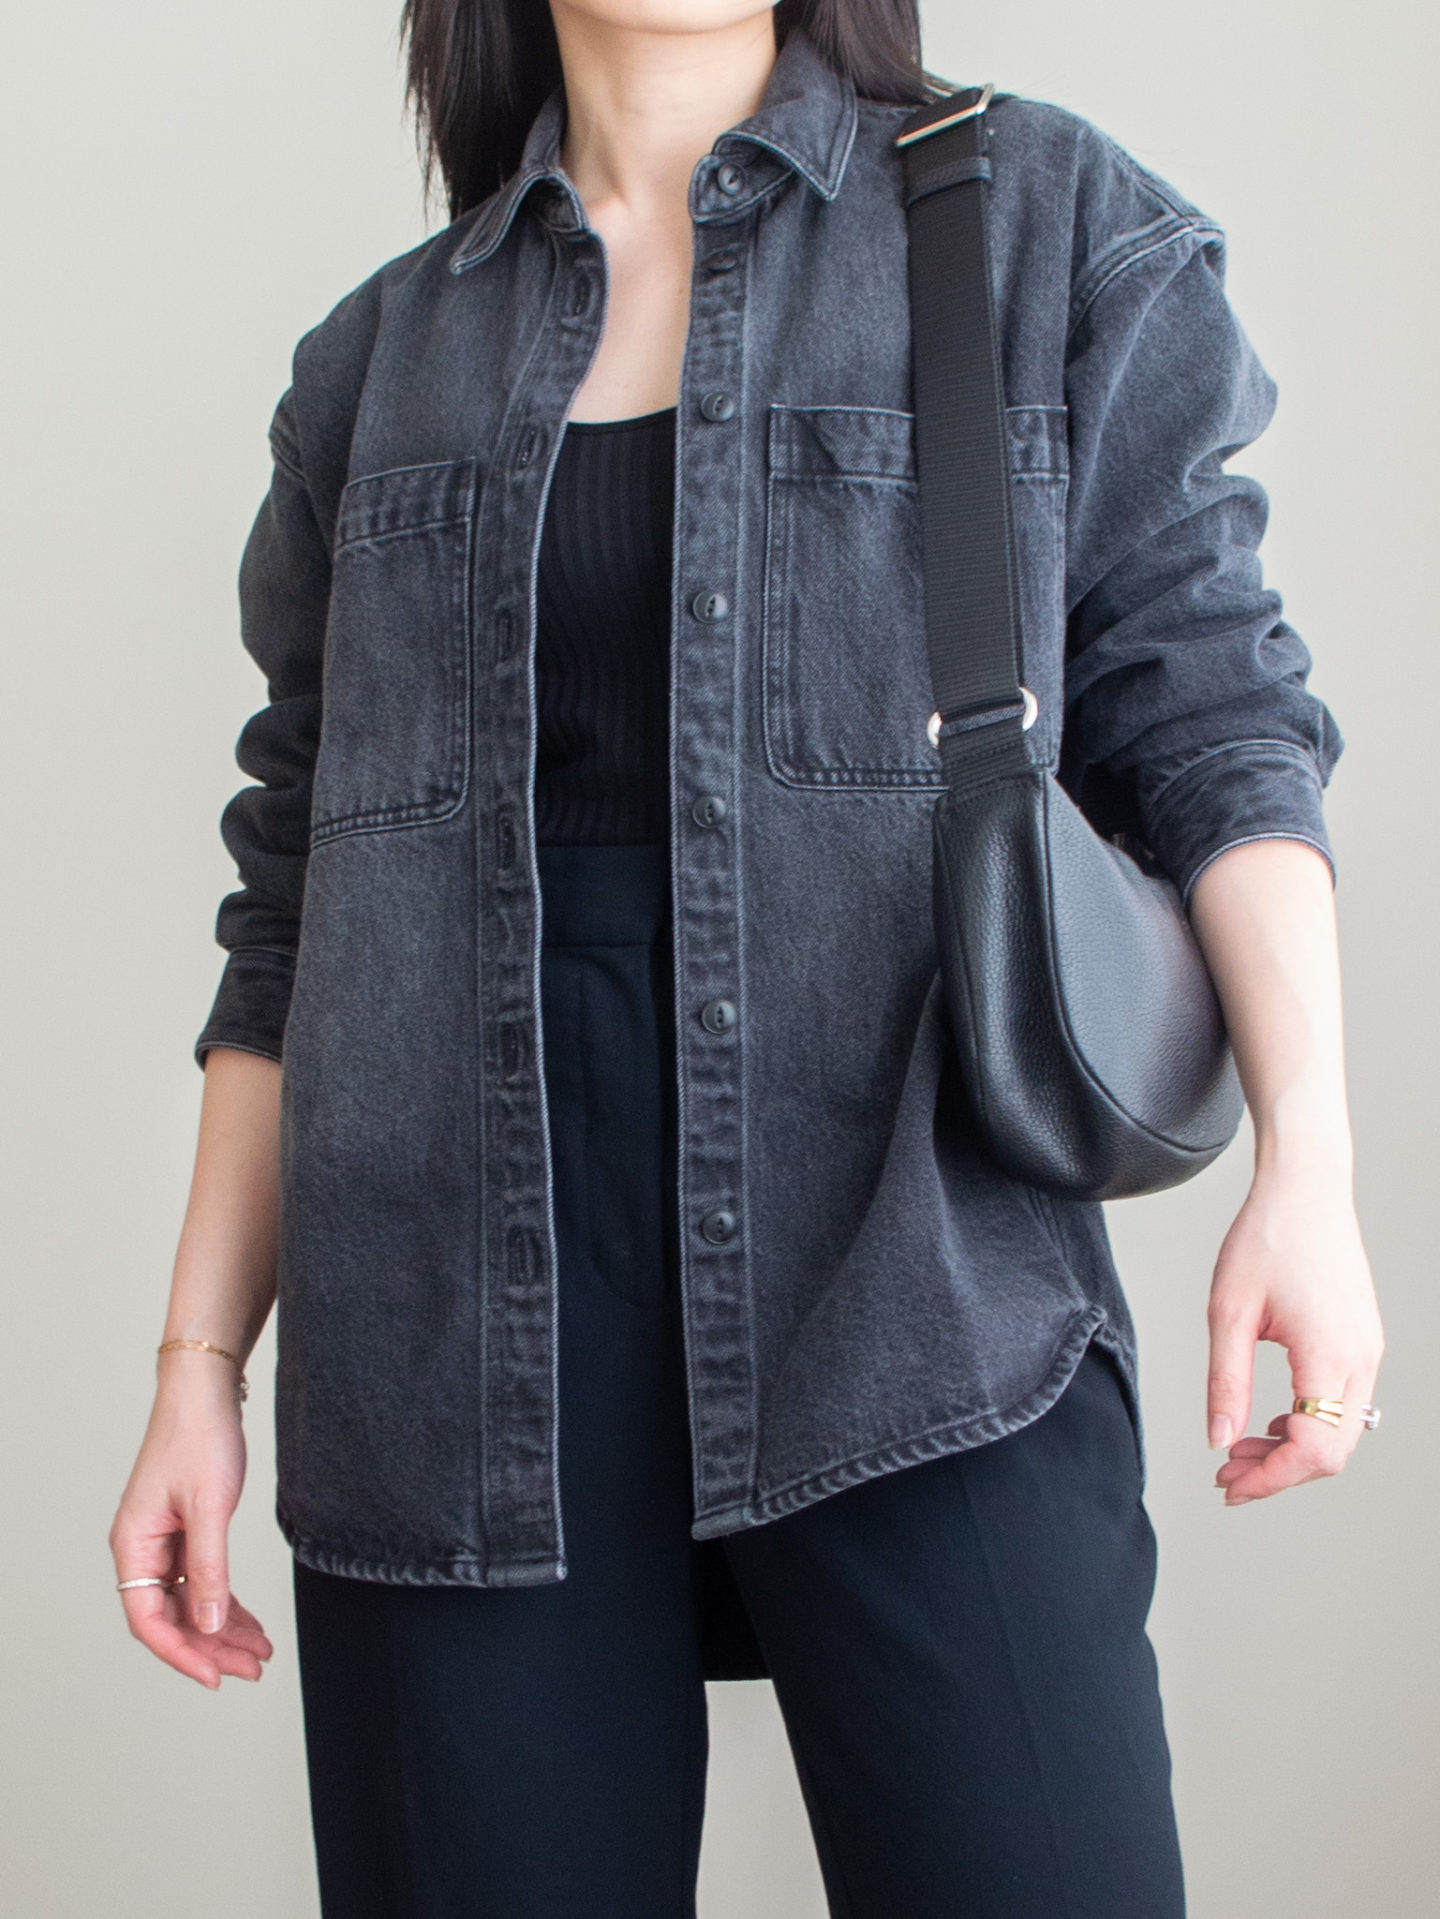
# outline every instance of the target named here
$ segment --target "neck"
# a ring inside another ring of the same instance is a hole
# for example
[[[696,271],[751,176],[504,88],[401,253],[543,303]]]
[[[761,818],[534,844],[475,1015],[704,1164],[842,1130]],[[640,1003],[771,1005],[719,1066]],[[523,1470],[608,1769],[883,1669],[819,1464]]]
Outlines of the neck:
[[[560,161],[588,210],[617,202],[638,213],[685,197],[694,166],[721,133],[758,110],[777,52],[770,6],[727,25],[665,31],[614,25],[565,0],[551,0],[563,72],[567,120]]]

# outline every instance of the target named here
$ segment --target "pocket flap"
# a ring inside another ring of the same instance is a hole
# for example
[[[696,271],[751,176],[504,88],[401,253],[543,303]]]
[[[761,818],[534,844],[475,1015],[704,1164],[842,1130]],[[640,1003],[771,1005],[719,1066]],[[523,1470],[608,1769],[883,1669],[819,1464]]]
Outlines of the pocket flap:
[[[866,407],[826,406],[807,408],[771,406],[769,434],[769,461],[771,473],[786,477],[874,477],[914,480],[915,474],[912,413]]]
[[[336,547],[355,541],[373,539],[468,517],[473,505],[476,467],[474,458],[395,469],[353,479],[342,491],[337,520]]]

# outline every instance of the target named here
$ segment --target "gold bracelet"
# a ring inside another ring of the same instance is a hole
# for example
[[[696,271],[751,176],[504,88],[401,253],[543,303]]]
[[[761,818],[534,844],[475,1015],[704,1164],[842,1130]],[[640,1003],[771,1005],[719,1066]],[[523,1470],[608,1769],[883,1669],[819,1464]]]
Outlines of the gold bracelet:
[[[239,1397],[242,1403],[248,1398],[248,1382],[240,1361],[234,1354],[206,1340],[188,1339],[173,1339],[158,1345],[157,1354],[178,1350],[193,1350],[209,1352],[229,1362],[236,1367],[239,1377]]]

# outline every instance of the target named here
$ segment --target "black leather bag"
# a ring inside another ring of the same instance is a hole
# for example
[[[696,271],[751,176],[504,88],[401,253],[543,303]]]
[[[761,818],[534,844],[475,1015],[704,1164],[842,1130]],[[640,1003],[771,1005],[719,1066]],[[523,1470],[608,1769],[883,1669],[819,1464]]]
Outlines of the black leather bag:
[[[1019,682],[1018,592],[1010,507],[1010,471],[988,249],[987,88],[949,95],[910,116],[896,140],[904,155],[927,640],[937,709],[930,723],[948,782],[933,812],[935,913],[942,975],[965,1088],[989,1150],[1006,1171],[1066,1196],[1103,1199],[1163,1190],[1204,1169],[1235,1136],[1244,1104],[1213,985],[1174,884],[1098,831],[1054,776],[1031,762],[1025,739],[1035,702]]]

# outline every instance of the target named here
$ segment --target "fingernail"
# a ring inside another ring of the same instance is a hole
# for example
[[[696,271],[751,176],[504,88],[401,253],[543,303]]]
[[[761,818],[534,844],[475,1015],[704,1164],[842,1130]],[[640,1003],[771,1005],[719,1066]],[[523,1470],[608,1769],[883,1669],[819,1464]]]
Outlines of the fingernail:
[[[198,1609],[198,1626],[201,1633],[212,1634],[218,1632],[220,1625],[220,1608],[217,1602],[203,1602]]]
[[[1253,1496],[1245,1495],[1240,1495],[1228,1499],[1226,1503],[1232,1506],[1239,1506],[1253,1502]]]
[[[1230,1419],[1222,1415],[1214,1415],[1209,1422],[1209,1442],[1211,1449],[1226,1449],[1232,1442],[1233,1427]]]

